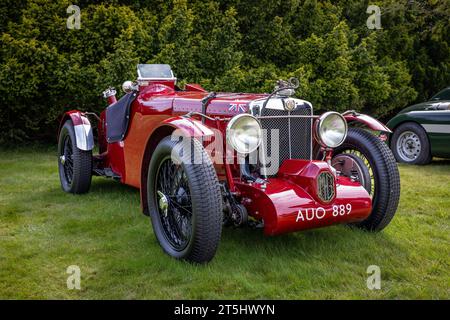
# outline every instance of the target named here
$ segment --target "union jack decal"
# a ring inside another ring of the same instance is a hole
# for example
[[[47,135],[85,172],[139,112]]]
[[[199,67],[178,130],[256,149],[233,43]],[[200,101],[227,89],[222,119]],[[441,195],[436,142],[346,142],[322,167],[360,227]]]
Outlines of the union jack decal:
[[[244,103],[233,103],[229,105],[229,111],[236,112],[240,112],[238,113],[245,112],[246,112],[246,104]]]

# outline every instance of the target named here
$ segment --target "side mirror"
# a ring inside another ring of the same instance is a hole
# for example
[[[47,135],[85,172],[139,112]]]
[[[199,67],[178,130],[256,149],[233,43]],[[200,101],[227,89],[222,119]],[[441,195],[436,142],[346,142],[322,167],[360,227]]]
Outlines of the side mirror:
[[[122,86],[122,90],[126,93],[130,93],[134,91],[137,91],[137,86],[134,82],[130,81],[125,81]]]

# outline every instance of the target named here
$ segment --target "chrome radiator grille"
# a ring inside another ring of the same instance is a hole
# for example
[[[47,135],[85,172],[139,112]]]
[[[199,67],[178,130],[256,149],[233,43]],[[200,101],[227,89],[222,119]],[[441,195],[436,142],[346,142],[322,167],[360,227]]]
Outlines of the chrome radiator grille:
[[[287,159],[306,159],[310,160],[312,156],[312,118],[308,117],[303,118],[297,117],[289,117],[295,115],[308,116],[312,116],[312,108],[307,105],[299,105],[292,111],[280,110],[265,108],[261,113],[260,121],[263,129],[267,130],[267,139],[264,144],[266,157],[273,158],[272,143],[277,144],[279,151],[279,166]],[[274,137],[269,131],[274,129],[279,129],[279,142],[273,141]],[[266,118],[265,117],[274,117],[284,116],[281,118]]]
[[[329,172],[322,172],[318,177],[317,181],[318,187],[318,195],[321,200],[325,202],[330,202],[334,197],[335,193],[334,188],[335,190],[335,180],[333,175]]]

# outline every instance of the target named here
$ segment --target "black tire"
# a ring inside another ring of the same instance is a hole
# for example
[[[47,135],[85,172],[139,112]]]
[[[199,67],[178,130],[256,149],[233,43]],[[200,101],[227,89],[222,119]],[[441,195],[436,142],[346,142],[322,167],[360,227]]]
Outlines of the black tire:
[[[172,257],[198,263],[205,263],[210,261],[215,255],[221,238],[223,215],[221,190],[216,172],[211,160],[205,151],[200,142],[195,139],[185,139],[181,142],[172,141],[170,137],[166,137],[159,143],[152,156],[149,166],[147,184],[147,196],[150,215],[154,232],[163,250]],[[200,155],[201,163],[193,162],[194,155]],[[187,146],[192,153],[183,152]],[[186,234],[182,231],[190,229],[190,233]],[[173,177],[172,181],[164,177]],[[174,174],[164,174],[168,171]]]
[[[92,151],[86,151],[78,149],[76,142],[75,131],[71,120],[67,120],[63,126],[60,132],[58,146],[58,164],[61,186],[64,191],[69,193],[80,194],[87,193],[90,189],[92,174]]]
[[[408,122],[402,124],[396,128],[392,136],[390,145],[393,153],[397,161],[410,164],[423,165],[430,163],[432,158],[431,153],[429,139],[424,129],[419,124],[412,122]]]
[[[365,230],[374,231],[380,231],[388,225],[394,216],[398,206],[400,195],[400,177],[396,161],[389,147],[377,137],[370,133],[362,129],[356,128],[350,128],[344,144],[337,148],[334,153],[334,157],[342,153],[350,153],[363,159],[371,173],[372,180],[371,184],[372,191],[370,193],[372,197],[372,211],[369,217],[363,221],[353,225]]]

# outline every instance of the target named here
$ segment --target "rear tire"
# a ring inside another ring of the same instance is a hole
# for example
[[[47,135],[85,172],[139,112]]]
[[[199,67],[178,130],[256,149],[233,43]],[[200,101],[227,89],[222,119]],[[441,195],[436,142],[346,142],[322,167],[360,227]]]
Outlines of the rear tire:
[[[350,128],[345,142],[335,150],[334,156],[349,153],[353,156],[359,157],[366,165],[371,175],[371,190],[369,193],[372,197],[372,211],[369,217],[365,220],[355,224],[351,224],[363,229],[373,231],[380,231],[388,225],[394,216],[398,206],[400,195],[400,178],[398,168],[394,157],[388,146],[377,137],[367,131],[357,128]]]
[[[87,193],[90,189],[92,174],[92,151],[86,151],[78,149],[76,142],[75,132],[73,124],[71,120],[67,120],[63,126],[60,132],[58,146],[58,164],[61,186],[64,191],[69,193],[80,194]]]
[[[154,232],[163,250],[172,257],[198,263],[205,263],[210,261],[216,253],[220,240],[222,229],[223,215],[221,191],[217,175],[211,160],[200,143],[195,139],[185,139],[181,142],[172,141],[170,137],[166,137],[159,144],[153,153],[148,172],[147,187],[148,192],[147,196],[150,215]],[[201,157],[201,163],[194,162],[194,155]],[[193,152],[186,152],[186,150],[193,150]]]
[[[419,124],[411,122],[407,122],[402,124],[394,130],[391,140],[391,149],[397,161],[410,164],[423,165],[430,163],[432,158],[430,149],[430,145],[428,137],[424,129]]]

